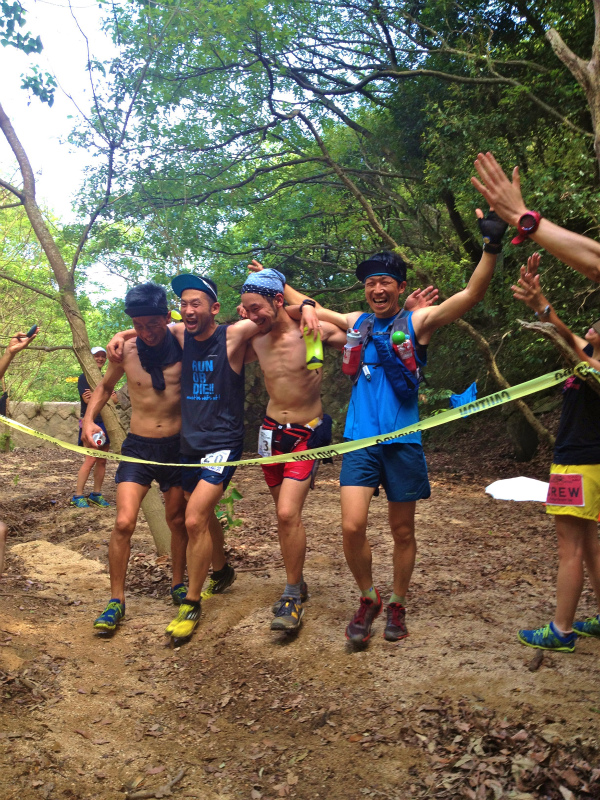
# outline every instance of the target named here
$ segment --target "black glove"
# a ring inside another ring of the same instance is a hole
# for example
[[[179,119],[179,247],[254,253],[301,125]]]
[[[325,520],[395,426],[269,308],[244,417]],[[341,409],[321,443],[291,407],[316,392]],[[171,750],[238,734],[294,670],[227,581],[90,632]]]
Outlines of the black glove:
[[[508,227],[508,225],[494,211],[490,211],[483,219],[479,219],[478,222],[483,239],[483,251],[493,254],[499,254],[502,249],[502,238]]]

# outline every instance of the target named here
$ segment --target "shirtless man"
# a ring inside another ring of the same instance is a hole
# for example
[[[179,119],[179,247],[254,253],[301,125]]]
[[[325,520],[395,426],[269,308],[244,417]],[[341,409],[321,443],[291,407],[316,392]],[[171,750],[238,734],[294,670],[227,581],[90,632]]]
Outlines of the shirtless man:
[[[96,447],[92,436],[103,431],[94,421],[110,397],[116,383],[125,374],[127,378],[132,408],[130,431],[122,445],[122,454],[151,461],[176,464],[179,459],[180,411],[181,347],[169,330],[170,315],[164,288],[150,283],[133,287],[125,297],[125,311],[132,319],[137,337],[126,342],[121,364],[111,362],[103,378],[91,395],[83,424],[82,439],[87,446]],[[166,519],[171,532],[171,547],[173,576],[171,594],[174,603],[179,605],[185,597],[184,575],[187,538],[184,519],[185,503],[179,468],[121,461],[115,477],[117,485],[117,515],[109,546],[109,564],[111,588],[111,599],[103,613],[94,621],[94,628],[101,633],[113,633],[125,613],[125,580],[130,551],[130,540],[136,525],[138,512],[154,478],[164,495]]]
[[[247,318],[256,324],[258,331],[251,344],[262,369],[269,398],[266,415],[259,433],[259,455],[266,456],[299,451],[328,444],[331,440],[331,418],[323,414],[321,400],[322,369],[306,369],[306,346],[295,321],[284,307],[285,277],[275,269],[266,269],[249,276],[242,288],[242,304]],[[286,585],[280,600],[274,604],[271,630],[294,632],[300,627],[308,591],[303,575],[306,546],[306,534],[302,519],[302,511],[318,461],[301,461],[262,466],[263,472],[276,506],[280,546],[286,571]],[[325,322],[320,325],[321,338],[325,344],[342,349],[346,339],[345,334],[335,325]],[[250,268],[262,270],[257,261]]]

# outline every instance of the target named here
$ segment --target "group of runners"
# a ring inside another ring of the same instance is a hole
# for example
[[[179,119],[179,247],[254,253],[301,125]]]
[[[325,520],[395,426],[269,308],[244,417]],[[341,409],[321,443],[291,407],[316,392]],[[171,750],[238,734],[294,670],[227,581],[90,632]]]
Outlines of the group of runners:
[[[386,492],[392,541],[393,588],[386,606],[385,639],[394,642],[407,637],[406,600],[416,556],[415,502],[431,496],[420,432],[393,439],[387,435],[418,421],[418,386],[431,338],[437,329],[458,319],[482,300],[491,281],[507,224],[517,226],[516,245],[529,237],[569,265],[600,281],[600,244],[554,225],[524,205],[516,171],[511,183],[490,153],[478,155],[474,184],[494,210],[486,215],[476,209],[483,240],[482,256],[465,288],[437,305],[435,288],[414,292],[401,307],[406,287],[406,264],[396,253],[381,252],[357,265],[356,276],[364,285],[368,311],[342,314],[326,309],[287,283],[282,273],[253,262],[240,296],[244,319],[226,326],[215,321],[220,309],[217,286],[207,275],[181,274],[170,285],[181,302],[182,323],[172,325],[165,288],[149,283],[134,287],[126,294],[125,307],[134,328],[116,335],[108,346],[109,368],[88,399],[81,433],[82,443],[95,448],[94,435],[102,430],[95,420],[123,374],[127,379],[132,409],[131,425],[121,453],[161,465],[121,461],[117,470],[117,515],[109,546],[111,599],[93,626],[101,633],[113,633],[125,614],[125,582],[131,539],[142,499],[155,479],[164,495],[167,521],[172,535],[172,598],[179,611],[165,630],[176,644],[190,639],[200,620],[202,590],[212,564],[207,592],[214,595],[230,587],[237,575],[225,559],[223,530],[214,512],[236,469],[227,463],[240,459],[244,436],[244,364],[258,359],[270,398],[259,434],[259,454],[267,457],[310,449],[331,442],[331,420],[321,408],[322,369],[307,369],[304,330],[344,353],[344,370],[353,382],[344,435],[348,441],[377,436],[382,442],[344,454],[340,473],[343,551],[360,593],[360,604],[346,628],[346,637],[354,646],[365,646],[384,605],[373,578],[367,522],[370,503],[382,485]],[[559,547],[557,610],[554,620],[542,628],[518,632],[524,645],[573,651],[577,635],[600,636],[600,616],[574,623],[586,565],[600,608],[600,551],[596,526],[600,508],[600,396],[575,377],[565,384],[565,399],[552,469],[551,490],[556,476],[578,476],[585,505],[560,505],[556,492],[547,512],[555,515]],[[301,624],[309,591],[304,573],[306,534],[301,514],[319,461],[300,460],[263,466],[264,477],[275,504],[286,585],[272,606],[271,630],[294,633]],[[573,336],[558,318],[542,292],[536,255],[524,266],[512,292],[544,320],[552,322],[583,359],[600,370],[600,321],[591,326],[583,339]]]

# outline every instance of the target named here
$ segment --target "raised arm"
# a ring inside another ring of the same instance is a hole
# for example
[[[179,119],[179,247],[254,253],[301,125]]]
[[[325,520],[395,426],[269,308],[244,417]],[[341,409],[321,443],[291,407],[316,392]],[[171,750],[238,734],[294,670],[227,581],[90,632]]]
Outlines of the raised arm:
[[[28,338],[26,333],[20,332],[16,333],[10,340],[8,345],[3,355],[0,359],[0,379],[3,377],[16,354],[26,348],[33,340],[36,336],[39,330],[39,328],[32,336]]]
[[[531,239],[564,263],[596,282],[600,282],[600,243],[594,240],[570,231],[542,218],[535,232],[530,235]],[[511,182],[503,171],[493,155],[489,153],[479,153],[475,166],[481,180],[472,177],[471,182],[505,222],[516,227],[521,217],[529,210],[522,197],[518,166],[514,168]]]
[[[593,363],[583,350],[587,343],[584,339],[573,334],[571,330],[563,323],[543,293],[539,274],[537,273],[540,257],[537,253],[528,258],[527,266],[520,267],[520,276],[516,285],[511,286],[513,297],[523,303],[534,312],[540,321],[550,323],[555,326],[558,332],[568,345],[574,349],[580,359]]]
[[[416,310],[413,314],[413,323],[418,341],[423,345],[428,344],[434,331],[443,326],[453,322],[461,317],[483,299],[491,281],[496,263],[497,255],[501,249],[501,242],[506,226],[492,211],[485,218],[480,208],[476,212],[484,241],[484,249],[480,260],[465,288],[447,299],[438,306],[433,306]]]
[[[117,382],[124,374],[123,366],[110,362],[105,374],[92,393],[88,403],[86,412],[82,426],[82,441],[90,447],[96,447],[92,438],[93,434],[101,430],[94,420],[111,397],[115,386]]]

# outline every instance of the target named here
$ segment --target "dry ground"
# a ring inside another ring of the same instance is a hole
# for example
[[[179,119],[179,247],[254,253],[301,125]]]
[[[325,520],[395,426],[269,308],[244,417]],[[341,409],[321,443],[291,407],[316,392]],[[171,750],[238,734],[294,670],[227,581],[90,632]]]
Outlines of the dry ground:
[[[600,797],[598,752],[600,641],[580,640],[574,654],[548,654],[531,664],[537,652],[520,646],[514,632],[520,627],[544,624],[552,614],[555,550],[552,522],[537,504],[501,503],[486,496],[483,489],[491,480],[517,474],[545,477],[548,453],[522,467],[488,445],[487,423],[457,432],[451,447],[429,453],[433,498],[418,505],[418,559],[409,604],[409,639],[395,645],[383,641],[381,618],[368,650],[351,652],[342,634],[358,600],[341,552],[336,465],[323,467],[306,509],[309,548],[305,573],[311,593],[301,634],[291,639],[269,632],[270,606],[285,583],[270,498],[257,468],[238,469],[234,482],[243,495],[236,509],[245,524],[227,535],[238,578],[228,593],[205,602],[201,624],[191,643],[174,651],[167,646],[161,632],[174,613],[168,598],[168,561],[155,556],[146,525],[140,521],[134,541],[126,619],[113,639],[96,638],[91,623],[108,599],[107,546],[115,510],[68,508],[79,459],[59,450],[18,451],[0,457],[1,515],[11,527],[5,575],[0,582],[0,797],[4,800],[87,798],[159,797],[173,777],[172,795],[204,800],[294,798],[407,798],[411,797],[558,798]],[[370,525],[377,582],[384,596],[390,593],[390,542],[384,496],[373,502]],[[109,464],[105,495],[114,501],[113,464]],[[587,589],[580,610],[585,616],[595,611]]]

